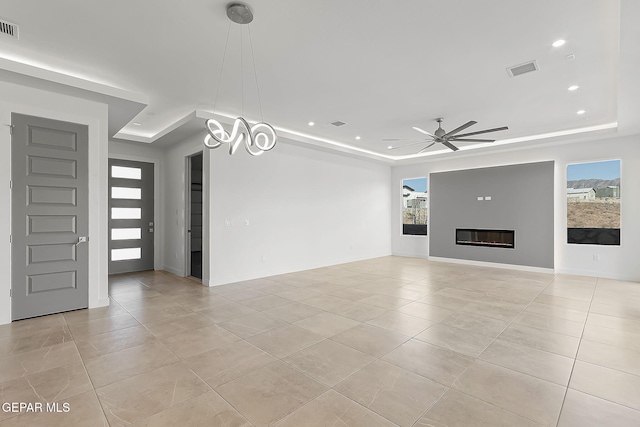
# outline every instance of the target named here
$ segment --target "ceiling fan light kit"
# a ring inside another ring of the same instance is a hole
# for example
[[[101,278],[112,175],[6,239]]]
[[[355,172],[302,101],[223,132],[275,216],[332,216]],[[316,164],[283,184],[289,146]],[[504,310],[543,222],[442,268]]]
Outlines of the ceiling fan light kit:
[[[493,139],[488,139],[466,138],[466,137],[499,131],[508,130],[507,126],[467,133],[463,134],[458,133],[476,124],[476,121],[470,121],[447,133],[442,127],[443,118],[437,118],[438,128],[432,133],[426,131],[418,127],[411,127],[415,130],[426,135],[427,138],[418,142],[396,147],[390,146],[387,148],[391,150],[405,148],[414,145],[429,143],[417,153],[422,153],[437,143],[441,144],[453,151],[457,151],[460,149],[451,142],[461,142],[465,143],[470,142],[491,143],[496,141]],[[387,141],[397,141],[400,139],[387,139]]]

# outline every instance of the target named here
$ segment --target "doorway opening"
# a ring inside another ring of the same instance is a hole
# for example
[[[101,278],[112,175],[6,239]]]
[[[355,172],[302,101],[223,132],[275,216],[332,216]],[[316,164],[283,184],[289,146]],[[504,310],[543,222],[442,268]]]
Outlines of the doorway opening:
[[[202,269],[203,259],[202,255],[203,227],[203,152],[188,157],[187,177],[188,181],[187,224],[187,273],[188,275],[202,280]]]

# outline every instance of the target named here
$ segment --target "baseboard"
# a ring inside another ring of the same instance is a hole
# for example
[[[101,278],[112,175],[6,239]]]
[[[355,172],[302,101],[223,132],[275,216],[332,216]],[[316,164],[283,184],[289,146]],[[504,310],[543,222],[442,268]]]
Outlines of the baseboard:
[[[109,298],[108,297],[106,298],[102,298],[98,299],[95,301],[90,301],[89,303],[89,307],[87,308],[93,308],[104,307],[109,306],[110,302]]]
[[[581,276],[594,277],[608,279],[624,281],[639,282],[638,277],[627,276],[615,274],[604,272],[591,271],[568,269],[558,269],[556,273],[561,274]]]
[[[468,265],[513,270],[530,272],[551,274],[555,274],[556,270],[552,268],[545,268],[529,266],[525,266],[512,264],[495,263],[489,262],[449,258],[437,257],[428,257],[427,260],[433,261]]]
[[[427,259],[429,258],[428,254],[420,254],[410,253],[398,252],[394,252],[390,255],[392,256],[396,256],[401,257],[414,258]]]
[[[244,274],[229,276],[220,277],[213,279],[207,280],[207,286],[212,287],[218,286],[251,280],[273,276],[279,274],[287,274],[285,273],[273,273],[269,271],[262,272],[253,272],[248,274]]]
[[[310,270],[361,261],[393,255],[390,253],[374,254],[364,257],[355,257],[351,259],[335,260],[330,260],[325,263],[317,264],[309,264],[293,266],[289,268],[280,267],[276,268],[267,268],[251,271],[246,271],[239,274],[228,275],[210,278],[207,282],[209,287],[234,283],[251,280],[259,278],[265,278],[273,276]]]
[[[161,269],[163,270],[180,277],[185,277],[185,275],[183,271],[181,270],[166,266],[165,266]]]
[[[10,324],[11,322],[11,313],[7,312],[8,313],[4,313],[0,314],[0,325]]]

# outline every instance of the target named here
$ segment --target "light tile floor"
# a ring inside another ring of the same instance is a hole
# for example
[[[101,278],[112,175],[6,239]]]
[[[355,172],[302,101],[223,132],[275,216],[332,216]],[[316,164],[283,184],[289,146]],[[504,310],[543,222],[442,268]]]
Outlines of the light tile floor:
[[[0,403],[26,402],[58,403],[59,412],[15,413],[0,410],[0,426],[265,426],[485,426],[640,426],[640,284],[604,279],[502,270],[396,257],[386,257],[209,288],[163,272],[148,272],[110,277],[111,307],[51,315],[0,326]]]

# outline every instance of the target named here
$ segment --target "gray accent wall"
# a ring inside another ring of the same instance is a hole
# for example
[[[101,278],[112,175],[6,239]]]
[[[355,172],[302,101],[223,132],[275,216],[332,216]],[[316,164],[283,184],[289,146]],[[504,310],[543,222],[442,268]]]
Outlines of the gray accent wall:
[[[431,173],[429,179],[430,208],[429,217],[429,256],[547,268],[554,268],[554,161],[542,162],[465,170]],[[455,245],[455,228],[515,230],[515,249]],[[488,196],[492,200],[477,200]]]

